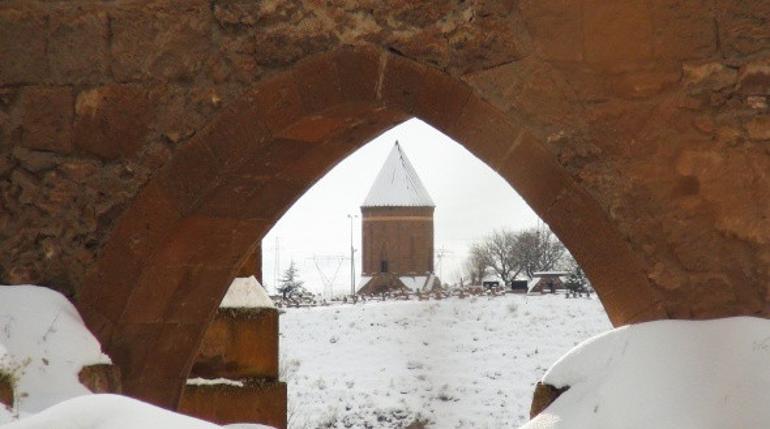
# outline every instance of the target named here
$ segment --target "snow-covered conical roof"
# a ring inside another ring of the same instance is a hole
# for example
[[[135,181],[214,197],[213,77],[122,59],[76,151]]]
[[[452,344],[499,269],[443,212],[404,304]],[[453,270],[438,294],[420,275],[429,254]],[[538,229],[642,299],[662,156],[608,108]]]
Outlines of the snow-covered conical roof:
[[[435,207],[432,200],[412,165],[409,161],[398,142],[397,141],[377,176],[364,202],[362,207]]]

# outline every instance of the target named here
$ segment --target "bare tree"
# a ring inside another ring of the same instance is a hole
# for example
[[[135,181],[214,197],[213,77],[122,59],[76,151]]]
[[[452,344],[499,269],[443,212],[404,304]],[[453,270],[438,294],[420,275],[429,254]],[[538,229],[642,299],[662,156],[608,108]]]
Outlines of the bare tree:
[[[517,263],[528,277],[532,278],[535,272],[552,270],[560,267],[566,253],[566,249],[549,228],[543,226],[529,229],[520,232],[516,234],[516,253]]]
[[[500,278],[506,285],[518,275],[521,271],[521,267],[517,259],[517,241],[515,232],[508,230],[495,231],[486,238],[481,247],[482,259],[487,267],[491,268]]]
[[[471,246],[468,258],[465,262],[464,269],[468,276],[471,285],[480,285],[482,282],[488,268],[487,259],[485,252],[484,247],[481,243],[475,243]]]
[[[564,246],[552,232],[546,226],[516,232],[505,230],[495,231],[480,242],[473,244],[465,267],[470,276],[473,283],[480,282],[487,270],[492,270],[506,284],[515,279],[518,275],[523,273],[531,279],[535,272],[552,270],[558,268],[562,265],[566,250]]]

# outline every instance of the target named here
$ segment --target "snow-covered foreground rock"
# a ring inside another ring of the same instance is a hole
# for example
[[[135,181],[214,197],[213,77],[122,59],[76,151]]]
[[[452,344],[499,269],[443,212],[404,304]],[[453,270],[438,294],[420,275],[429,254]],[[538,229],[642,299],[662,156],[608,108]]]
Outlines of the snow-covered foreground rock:
[[[109,358],[101,352],[99,342],[85,327],[75,307],[63,296],[50,289],[34,286],[0,286],[0,370],[16,379],[15,388],[16,403],[13,410],[9,410],[0,404],[0,424],[17,417],[35,413],[69,398],[90,393],[78,380],[78,374],[83,366],[110,362]]]
[[[201,420],[171,412],[127,397],[116,395],[101,394],[82,396],[71,399],[58,404],[40,413],[3,426],[3,429],[185,429],[218,429],[222,427]],[[224,426],[231,429],[270,429],[266,426],[247,424]]]
[[[289,418],[291,428],[401,428],[414,421],[429,421],[432,428],[515,428],[527,422],[534,385],[555,361],[580,342],[612,327],[598,300],[566,299],[562,296],[532,296],[508,295],[495,298],[484,297],[435,301],[388,302],[313,308],[289,309],[281,318],[282,377],[289,382]]]
[[[15,404],[10,409],[0,403],[0,426],[5,429],[217,429],[221,426],[175,413],[126,397],[115,395],[94,395],[79,382],[78,374],[84,366],[111,362],[101,351],[100,344],[84,325],[75,307],[65,297],[50,289],[34,286],[0,286],[0,373],[7,374],[14,378]],[[225,426],[230,429],[270,429],[264,425],[242,424]]]
[[[547,372],[542,381],[557,387],[571,387],[524,429],[577,429],[582,428],[613,429],[618,428],[637,429],[768,428],[770,424],[770,320],[755,318],[738,317],[711,321],[659,321],[620,328],[587,341],[566,355]]]

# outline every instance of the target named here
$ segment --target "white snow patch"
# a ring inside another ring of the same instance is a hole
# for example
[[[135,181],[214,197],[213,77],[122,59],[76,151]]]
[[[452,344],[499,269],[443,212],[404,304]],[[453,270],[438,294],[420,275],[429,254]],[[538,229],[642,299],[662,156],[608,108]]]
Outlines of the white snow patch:
[[[226,385],[239,387],[243,387],[244,385],[242,381],[235,380],[223,378],[208,379],[202,378],[193,378],[187,380],[186,385],[198,385],[196,386],[204,385],[210,386],[211,385]]]
[[[38,414],[3,426],[3,429],[137,429],[215,429],[223,427],[208,422],[179,414],[130,398],[118,395],[101,394],[76,397],[53,406]],[[229,428],[248,429],[269,429],[269,426],[249,424],[224,426]]]
[[[544,382],[558,387],[571,386],[556,401],[523,429],[618,428],[631,429],[655,427],[659,429],[732,428],[751,428],[770,427],[770,366],[770,320],[750,317],[737,317],[708,321],[658,321],[619,328],[586,341],[561,358],[543,377]]]
[[[425,290],[428,286],[432,285],[435,278],[433,274],[425,276],[402,276],[398,279],[409,289],[414,292],[419,291]]]
[[[356,288],[356,290],[358,290],[365,286],[371,279],[373,277],[369,276],[361,276],[358,284]]]
[[[270,299],[266,291],[254,276],[242,278],[235,278],[229,288],[220,305],[220,308],[275,308],[274,302]]]
[[[102,353],[98,341],[87,329],[74,306],[62,295],[50,289],[34,286],[25,285],[21,286],[0,286],[0,348],[5,350],[0,366],[12,372],[18,379],[15,388],[16,401],[14,414],[24,415],[38,412],[54,404],[73,397],[91,393],[78,381],[78,374],[82,367],[93,364],[110,363],[110,359]],[[12,416],[0,414],[0,423],[7,422]]]

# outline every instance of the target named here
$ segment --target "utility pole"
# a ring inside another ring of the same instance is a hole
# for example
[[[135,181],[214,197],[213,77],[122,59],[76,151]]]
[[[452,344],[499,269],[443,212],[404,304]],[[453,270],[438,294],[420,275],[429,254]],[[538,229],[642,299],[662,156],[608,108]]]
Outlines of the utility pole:
[[[437,260],[438,258],[438,274],[439,280],[440,278],[443,283],[444,280],[442,276],[443,276],[443,258],[452,254],[453,252],[447,250],[442,246],[441,248],[437,250],[436,255]]]
[[[351,296],[355,296],[355,262],[354,255],[355,251],[353,243],[353,220],[359,216],[355,215],[348,214],[347,217],[349,218],[350,222],[350,272],[351,292]]]
[[[280,271],[280,263],[279,258],[280,254],[279,249],[279,238],[278,236],[275,237],[275,241],[274,272],[274,276],[273,281],[275,290],[277,290],[279,281]]]

